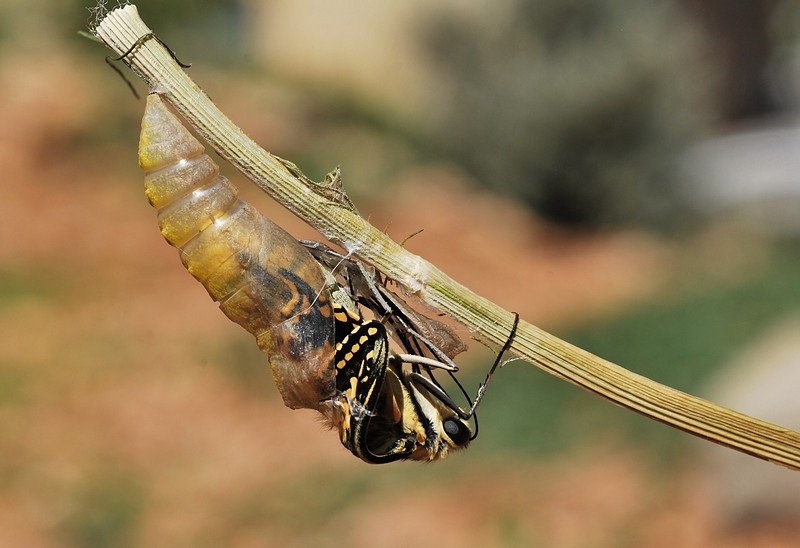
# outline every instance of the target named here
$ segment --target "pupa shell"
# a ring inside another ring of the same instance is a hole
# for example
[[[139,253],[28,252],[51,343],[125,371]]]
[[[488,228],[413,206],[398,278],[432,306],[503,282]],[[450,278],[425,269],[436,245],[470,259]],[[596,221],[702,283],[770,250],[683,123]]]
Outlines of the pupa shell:
[[[254,335],[260,348],[267,353],[275,381],[287,407],[315,409],[329,416],[336,389],[333,361],[335,352],[334,323],[328,277],[308,251],[286,232],[239,198],[237,188],[219,173],[219,167],[204,151],[204,147],[183,125],[157,93],[147,97],[139,144],[139,163],[145,174],[145,191],[150,202],[158,211],[159,229],[168,242],[179,250],[181,261],[189,272],[201,282],[226,315]]]

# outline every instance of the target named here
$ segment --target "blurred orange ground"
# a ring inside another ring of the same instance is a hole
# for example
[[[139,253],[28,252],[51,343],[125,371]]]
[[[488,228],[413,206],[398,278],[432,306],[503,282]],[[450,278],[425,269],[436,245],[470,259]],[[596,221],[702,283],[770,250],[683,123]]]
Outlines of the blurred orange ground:
[[[501,455],[477,460],[467,451],[435,465],[403,464],[373,468],[354,459],[310,412],[284,409],[263,360],[248,337],[219,313],[202,288],[182,270],[174,250],[163,242],[142,192],[142,176],[136,167],[137,112],[140,108],[99,61],[51,54],[46,58],[16,58],[0,63],[0,164],[3,169],[0,240],[0,546],[340,546],[477,545],[594,546],[795,546],[797,531],[724,529],[706,484],[688,465],[674,477],[664,478],[634,448],[608,440],[545,459]],[[509,202],[472,190],[462,175],[444,166],[410,167],[380,201],[360,208],[397,240],[424,227],[407,245],[460,281],[541,326],[551,328],[600,317],[663,288],[675,266],[675,251],[652,237],[634,232],[585,236],[558,232]],[[123,138],[87,142],[116,110]],[[272,208],[265,212],[299,237],[314,236],[286,212]],[[229,87],[209,91],[223,109],[234,100]]]

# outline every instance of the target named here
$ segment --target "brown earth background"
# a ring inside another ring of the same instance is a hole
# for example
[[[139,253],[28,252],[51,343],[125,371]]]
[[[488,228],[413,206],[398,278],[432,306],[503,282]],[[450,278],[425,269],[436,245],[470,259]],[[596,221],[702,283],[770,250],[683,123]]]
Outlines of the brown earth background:
[[[466,546],[620,547],[794,546],[800,539],[791,527],[727,528],[713,489],[697,465],[696,445],[677,455],[666,469],[608,424],[568,449],[547,455],[494,451],[477,439],[475,447],[433,465],[407,463],[375,468],[354,459],[310,412],[283,408],[264,360],[249,337],[228,321],[180,265],[175,251],[164,243],[144,195],[135,156],[142,105],[103,63],[104,48],[91,49],[60,29],[39,40],[32,35],[38,24],[53,31],[61,11],[40,6],[17,10],[13,3],[4,9],[27,30],[0,51],[0,165],[3,169],[0,233],[0,546]],[[445,164],[401,165],[384,192],[366,194],[358,208],[398,240],[424,227],[407,246],[481,294],[553,332],[608,317],[632,305],[687,285],[725,283],[758,263],[758,249],[736,247],[707,258],[708,246],[717,250],[726,228],[711,229],[681,247],[642,230],[572,233],[547,225],[521,206],[476,188],[458,168]],[[302,96],[258,73],[222,73],[196,62],[190,73],[226,112],[265,147],[278,154],[313,136]],[[417,68],[395,75],[397,81],[369,77],[368,63],[385,63],[378,50],[358,63],[319,44],[313,56],[298,48],[291,59],[275,54],[274,66],[294,67],[307,78],[323,82],[332,73],[401,111],[420,95],[409,82]],[[338,146],[346,184],[367,185],[371,169],[369,147],[357,132]],[[306,26],[311,17],[325,19],[322,6],[295,8],[277,2],[269,15],[307,46],[321,24]],[[262,211],[299,238],[314,237],[313,232],[223,167]],[[403,51],[378,38],[396,14],[389,9],[378,15],[363,14],[360,28],[373,27],[372,42],[402,59]],[[476,344],[463,362],[478,378],[492,354]],[[524,382],[537,384],[543,373],[524,364],[512,364],[528,372]],[[503,404],[490,391],[484,405],[502,413]],[[520,431],[519,436],[550,436],[546,431]],[[698,281],[686,284],[688,270]]]

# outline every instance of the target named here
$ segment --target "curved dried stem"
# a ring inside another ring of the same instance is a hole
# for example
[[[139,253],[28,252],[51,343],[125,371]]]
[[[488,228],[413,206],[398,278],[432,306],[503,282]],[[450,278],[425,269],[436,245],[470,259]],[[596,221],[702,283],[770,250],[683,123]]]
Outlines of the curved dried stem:
[[[410,253],[371,225],[346,204],[331,200],[316,183],[311,183],[294,165],[263,150],[224,115],[178,65],[169,51],[157,40],[144,40],[122,59],[151,87],[169,101],[213,148],[265,191],[333,242],[341,246],[354,256],[371,264],[433,307],[498,345],[506,341],[515,315],[469,290],[423,259]],[[800,433],[741,414],[657,383],[584,351],[521,320],[511,349],[513,353],[548,372],[623,407],[710,441],[795,469],[800,469]],[[108,13],[94,31],[109,48],[121,56],[142,37],[152,32],[140,19],[135,6],[129,5]]]

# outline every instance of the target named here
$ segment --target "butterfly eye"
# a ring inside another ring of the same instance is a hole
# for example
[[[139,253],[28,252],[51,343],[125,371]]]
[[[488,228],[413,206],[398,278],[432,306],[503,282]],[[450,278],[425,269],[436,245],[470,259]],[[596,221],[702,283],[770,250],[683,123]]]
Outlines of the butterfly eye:
[[[463,422],[454,417],[451,417],[444,420],[443,423],[444,433],[451,439],[455,446],[462,447],[468,443],[471,437],[471,433],[467,425]]]

